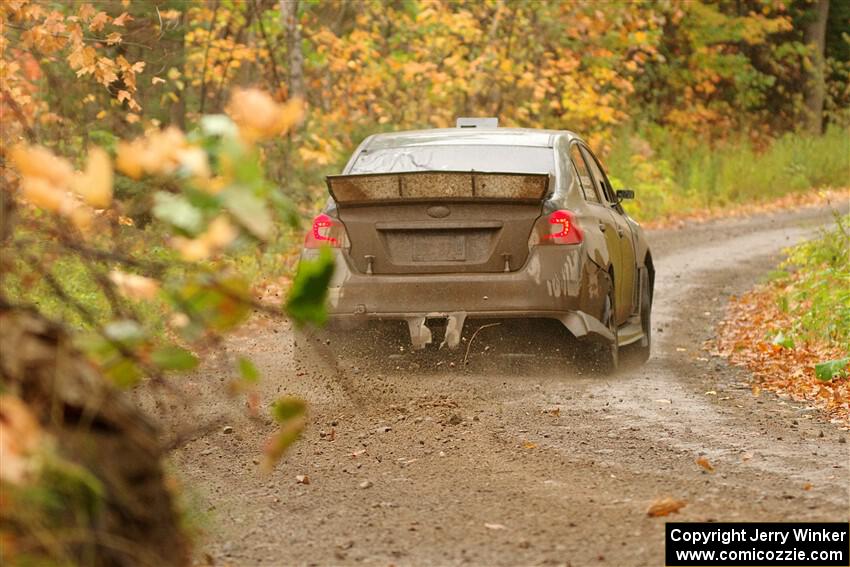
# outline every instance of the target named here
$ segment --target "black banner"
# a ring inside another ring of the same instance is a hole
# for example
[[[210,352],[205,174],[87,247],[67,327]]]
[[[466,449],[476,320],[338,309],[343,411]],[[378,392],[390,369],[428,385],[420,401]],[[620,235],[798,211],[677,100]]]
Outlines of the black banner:
[[[691,523],[677,522],[666,524],[665,545],[665,559],[667,567],[700,567],[704,566],[765,567],[797,566],[802,567],[850,567],[850,525],[846,523],[743,523]]]

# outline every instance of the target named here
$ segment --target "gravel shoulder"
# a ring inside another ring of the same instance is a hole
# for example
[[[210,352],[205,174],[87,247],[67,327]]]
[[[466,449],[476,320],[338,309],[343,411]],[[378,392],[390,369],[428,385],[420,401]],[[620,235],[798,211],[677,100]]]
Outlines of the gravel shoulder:
[[[219,415],[232,431],[219,427],[174,451],[173,465],[199,511],[205,534],[197,546],[201,563],[206,552],[219,565],[459,565],[663,565],[664,518],[648,518],[645,509],[658,497],[671,496],[689,502],[674,519],[689,521],[845,521],[850,519],[850,448],[848,432],[822,420],[814,409],[764,393],[754,397],[745,372],[709,355],[702,345],[712,337],[729,295],[743,292],[779,261],[781,249],[809,235],[832,218],[827,209],[807,209],[751,218],[726,220],[649,233],[657,269],[653,354],[648,364],[606,378],[586,373],[573,359],[581,348],[555,325],[503,325],[481,330],[470,350],[468,367],[461,364],[467,343],[457,352],[408,353],[404,336],[384,329],[340,346],[336,336],[314,340],[296,334],[285,324],[257,316],[249,330],[230,340],[203,368],[180,383],[191,402],[167,401],[148,407],[167,423],[203,423]],[[284,393],[303,396],[310,402],[310,427],[271,475],[261,475],[255,462],[274,427],[267,418],[248,418],[241,402],[225,396],[229,362],[242,353],[250,355],[263,373],[260,392],[262,406]],[[711,474],[694,462],[704,455],[716,470]],[[471,321],[464,332],[467,340],[478,325]],[[307,475],[310,484],[297,484],[295,475]]]

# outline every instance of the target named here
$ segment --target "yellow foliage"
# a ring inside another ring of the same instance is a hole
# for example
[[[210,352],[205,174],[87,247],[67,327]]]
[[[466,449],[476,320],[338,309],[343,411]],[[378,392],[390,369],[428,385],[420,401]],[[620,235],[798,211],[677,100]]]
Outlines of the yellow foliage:
[[[73,225],[84,234],[88,234],[91,230],[94,220],[94,212],[90,207],[74,202],[67,216]]]
[[[249,142],[267,139],[286,133],[304,117],[304,102],[300,99],[292,99],[284,104],[279,104],[267,93],[258,89],[235,89],[227,108],[228,113],[237,125],[243,138]]]
[[[89,151],[87,165],[85,171],[75,176],[72,182],[72,187],[77,194],[81,196],[86,203],[96,208],[106,208],[111,204],[113,191],[113,172],[110,158],[106,151],[99,147],[94,147]]]
[[[122,173],[134,179],[139,179],[144,175],[168,175],[174,172],[181,164],[181,157],[189,162],[195,173],[208,175],[208,169],[205,170],[197,155],[191,152],[186,153],[187,144],[184,134],[178,129],[173,126],[161,131],[154,131],[146,136],[130,142],[119,142],[116,158],[116,169]]]
[[[57,187],[44,178],[38,177],[23,177],[20,185],[22,197],[28,202],[35,206],[51,212],[62,213],[71,210],[71,203],[66,191]]]
[[[192,239],[178,236],[172,239],[171,244],[181,255],[184,260],[191,262],[204,260],[227,248],[239,236],[239,229],[231,223],[227,216],[220,215],[210,222],[206,231],[198,237]]]
[[[239,232],[237,228],[229,221],[227,217],[222,215],[217,217],[211,221],[206,232],[201,237],[213,249],[224,249],[238,236]]]
[[[135,274],[127,273],[118,270],[114,270],[109,273],[109,278],[122,296],[136,300],[151,300],[155,298],[159,290],[159,284],[157,281],[147,277]]]
[[[179,236],[175,236],[171,241],[172,246],[180,253],[182,258],[189,262],[195,262],[204,260],[210,257],[212,251],[208,243],[204,240],[199,238],[191,239]]]
[[[40,178],[59,189],[65,189],[70,182],[74,172],[73,168],[69,162],[63,158],[57,156],[44,147],[37,146],[16,145],[11,152],[12,162],[24,178],[31,177]]]

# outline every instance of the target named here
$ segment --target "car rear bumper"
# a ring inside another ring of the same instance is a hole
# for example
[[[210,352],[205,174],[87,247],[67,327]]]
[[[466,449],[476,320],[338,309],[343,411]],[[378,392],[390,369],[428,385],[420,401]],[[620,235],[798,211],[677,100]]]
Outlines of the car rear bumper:
[[[449,322],[449,335],[453,329],[460,335],[465,318],[550,318],[559,320],[576,336],[595,334],[608,338],[609,331],[591,315],[599,312],[606,293],[607,279],[603,278],[596,265],[587,259],[581,245],[533,248],[523,268],[513,272],[397,275],[363,274],[353,269],[347,251],[335,249],[336,269],[328,291],[328,310],[331,321],[351,325],[374,319],[384,320],[391,319],[408,321],[414,347],[421,347],[430,342],[430,332],[423,328],[427,319],[446,318]],[[308,258],[315,254],[315,250],[305,250],[303,257]],[[447,335],[450,347],[454,341]]]

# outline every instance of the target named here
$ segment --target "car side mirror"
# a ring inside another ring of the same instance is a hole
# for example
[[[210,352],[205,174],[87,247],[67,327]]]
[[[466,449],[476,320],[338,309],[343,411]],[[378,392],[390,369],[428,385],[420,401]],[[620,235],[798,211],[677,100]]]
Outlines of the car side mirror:
[[[635,194],[634,190],[628,189],[622,189],[616,191],[616,196],[618,204],[624,200],[630,200],[635,198]]]

